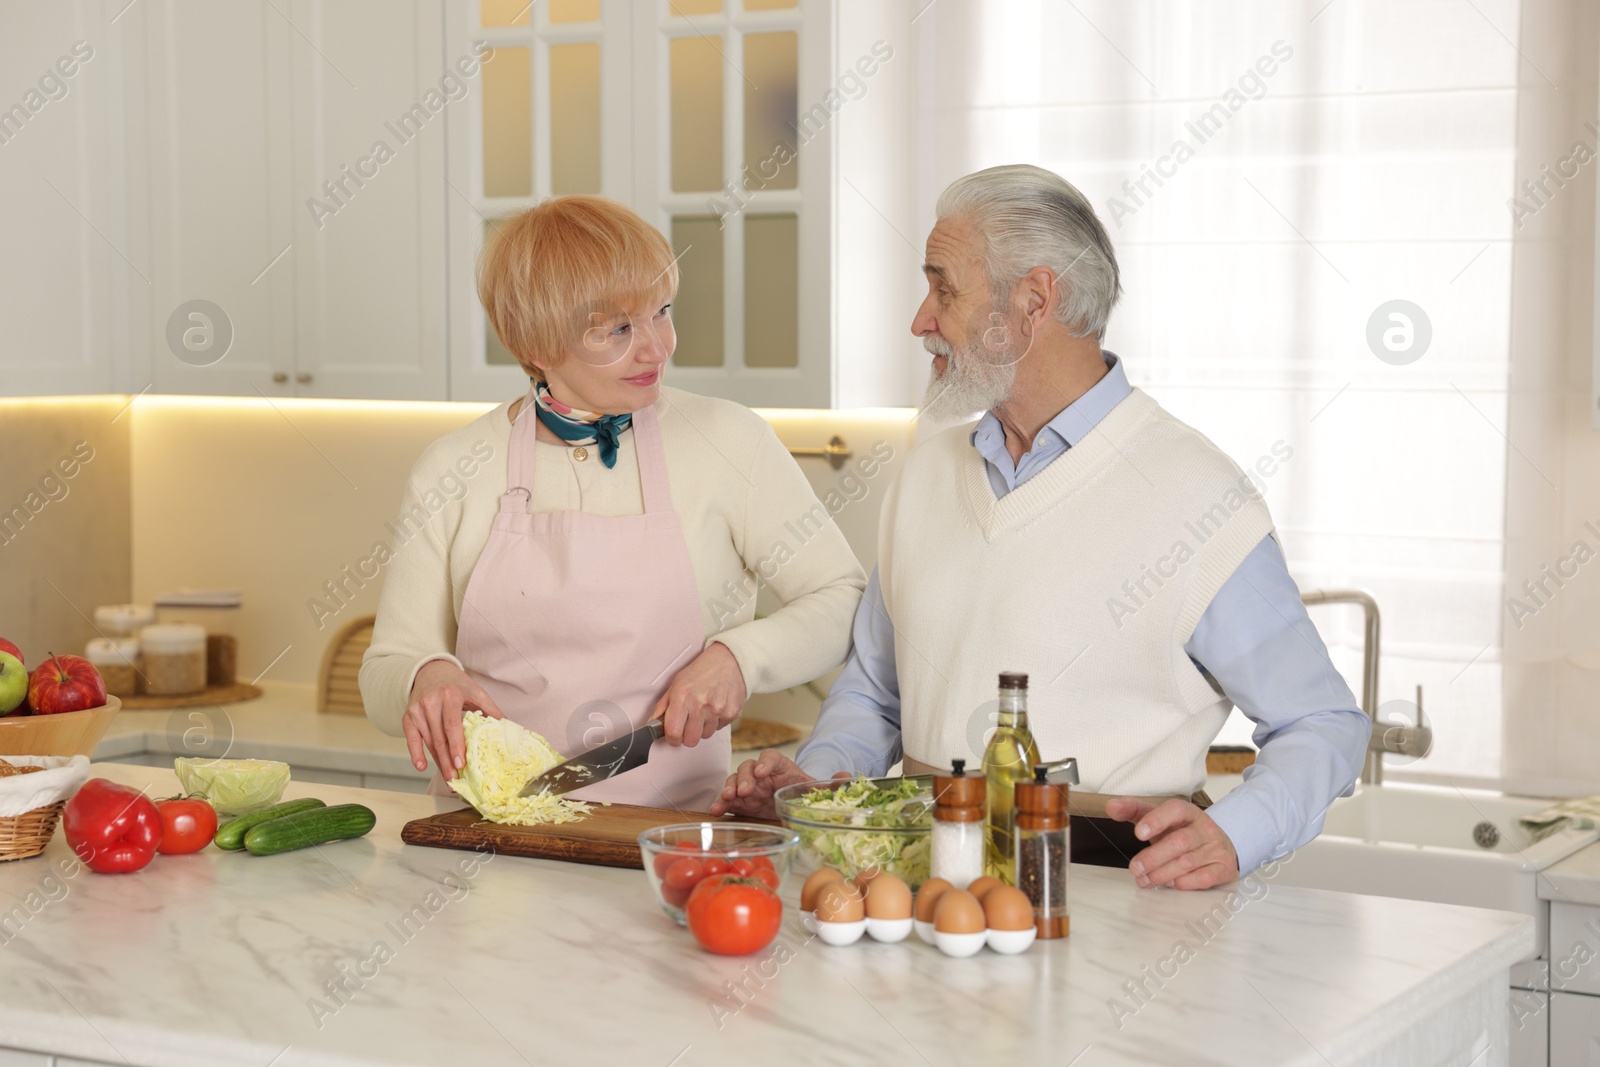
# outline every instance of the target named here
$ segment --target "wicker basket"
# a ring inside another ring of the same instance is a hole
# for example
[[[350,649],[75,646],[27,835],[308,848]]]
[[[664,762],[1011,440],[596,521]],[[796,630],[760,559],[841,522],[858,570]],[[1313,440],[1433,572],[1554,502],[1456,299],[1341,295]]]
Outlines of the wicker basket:
[[[4,818],[0,818],[0,861],[22,859],[38,855],[43,852],[53,835],[66,801],[62,800],[50,805],[32,810],[22,815]]]
[[[25,756],[0,759],[0,861],[21,859],[41,855],[52,838],[67,801],[87,776],[88,760],[84,757],[46,757]]]

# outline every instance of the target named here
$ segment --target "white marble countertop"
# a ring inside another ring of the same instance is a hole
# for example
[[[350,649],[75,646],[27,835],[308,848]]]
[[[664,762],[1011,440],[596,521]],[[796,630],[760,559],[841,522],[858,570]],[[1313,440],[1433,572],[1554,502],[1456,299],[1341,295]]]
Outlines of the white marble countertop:
[[[1089,1047],[1083,1067],[1117,1064],[1345,1064],[1415,1023],[1419,1012],[1480,987],[1529,952],[1532,921],[1509,913],[1277,886],[1263,879],[1200,893],[1135,889],[1126,871],[1073,867],[1073,936],[1014,956],[951,960],[917,941],[829,948],[788,920],[775,948],[742,960],[708,955],[654,908],[642,873],[402,845],[402,822],[454,806],[452,802],[400,793],[292,783],[288,795],[368,803],[379,817],[367,838],[266,858],[208,850],[188,857],[161,857],[139,874],[107,876],[78,869],[59,832],[43,857],[0,865],[0,904],[12,923],[0,931],[0,1045],[108,1062],[186,1067],[405,1064],[627,1063],[641,1065],[776,1062],[1073,1063]],[[165,795],[177,787],[171,771],[103,763],[94,772]],[[1160,969],[1168,975],[1143,1006],[1129,1000],[1124,984]],[[1180,939],[1192,947],[1191,959],[1172,961]]]
[[[1541,872],[1537,882],[1540,899],[1600,906],[1600,844],[1595,844],[1581,850]]]

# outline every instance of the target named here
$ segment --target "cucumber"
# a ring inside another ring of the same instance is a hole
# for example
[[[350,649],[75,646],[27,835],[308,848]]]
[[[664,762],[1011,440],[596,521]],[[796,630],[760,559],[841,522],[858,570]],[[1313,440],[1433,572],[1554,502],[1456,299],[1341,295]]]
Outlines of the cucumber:
[[[264,822],[294,813],[325,807],[324,801],[313,798],[304,798],[280,803],[264,809],[234,818],[222,824],[214,838],[214,843],[222,849],[236,851],[244,849],[244,839],[249,829]]]
[[[255,856],[271,855],[329,842],[365,836],[375,826],[376,816],[372,810],[360,804],[342,804],[298,812],[260,823],[248,829],[244,838],[244,847]]]

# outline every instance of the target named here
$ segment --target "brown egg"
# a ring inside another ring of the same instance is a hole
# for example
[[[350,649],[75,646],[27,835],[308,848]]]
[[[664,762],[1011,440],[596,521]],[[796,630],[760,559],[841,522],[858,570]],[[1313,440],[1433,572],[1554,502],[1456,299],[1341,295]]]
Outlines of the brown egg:
[[[865,912],[868,918],[890,920],[908,919],[912,917],[912,894],[908,885],[895,875],[883,873],[871,880],[865,892]]]
[[[972,881],[965,890],[982,902],[988,892],[997,887],[1005,885],[1001,880],[992,876],[984,875]]]
[[[818,922],[854,922],[862,920],[865,914],[864,904],[860,891],[851,883],[839,880],[826,882],[821,888],[816,903],[815,916]]]
[[[865,892],[874,879],[876,879],[882,872],[881,868],[874,866],[863,869],[858,873],[854,880],[856,886]]]
[[[957,934],[981,933],[984,929],[984,916],[981,904],[970,892],[952,889],[941,895],[935,909],[934,925],[937,932]]]
[[[916,894],[914,916],[917,921],[930,923],[934,921],[935,907],[940,896],[953,888],[949,882],[940,878],[930,878],[921,885]]]
[[[802,887],[800,898],[802,911],[813,911],[816,906],[816,900],[823,886],[833,881],[843,881],[843,874],[833,867],[821,867],[808,876]]]
[[[1024,892],[1014,887],[1002,885],[991,889],[983,898],[982,903],[987,928],[1004,931],[1020,931],[1034,926],[1035,918],[1033,906]]]

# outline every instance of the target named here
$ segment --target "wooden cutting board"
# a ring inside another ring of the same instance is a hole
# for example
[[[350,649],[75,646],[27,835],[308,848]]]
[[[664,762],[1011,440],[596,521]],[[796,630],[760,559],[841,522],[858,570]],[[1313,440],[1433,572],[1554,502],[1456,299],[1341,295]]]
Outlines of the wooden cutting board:
[[[707,813],[616,804],[593,809],[584,819],[573,823],[533,827],[500,825],[486,821],[471,807],[408,822],[402,829],[401,839],[409,844],[465,850],[490,849],[497,854],[625,868],[643,869],[637,835],[654,827],[685,822],[706,821],[757,823],[761,820],[719,819]]]

